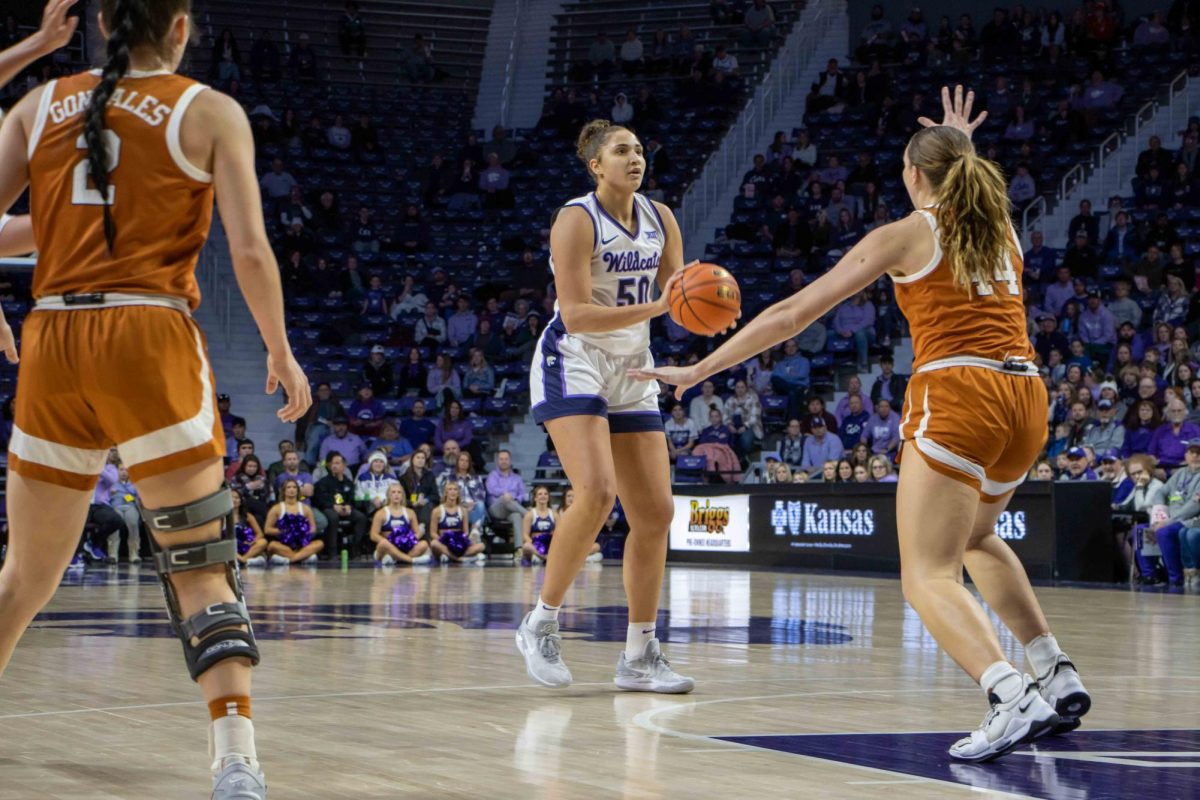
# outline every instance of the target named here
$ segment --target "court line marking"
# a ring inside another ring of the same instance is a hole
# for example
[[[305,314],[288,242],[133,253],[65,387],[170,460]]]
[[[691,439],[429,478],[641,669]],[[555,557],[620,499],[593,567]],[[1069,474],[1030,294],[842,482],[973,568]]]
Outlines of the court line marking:
[[[973,792],[981,791],[976,787],[940,779],[915,776],[900,772],[802,754],[791,753],[741,742],[729,742],[711,735],[687,733],[668,728],[655,722],[654,718],[662,714],[693,710],[697,707],[725,703],[804,697],[883,694],[915,694],[944,692],[944,689],[894,689],[890,690],[849,690],[818,692],[802,692],[732,698],[720,698],[685,704],[649,709],[633,716],[632,723],[646,731],[684,740],[724,746],[730,750],[757,751],[773,755],[817,761],[827,765],[840,765],[894,778],[880,783],[915,783],[930,782]],[[840,734],[826,732],[803,734],[759,734],[763,736],[807,736],[860,735],[865,732],[852,732]],[[888,731],[876,733],[900,734],[911,733],[961,734],[961,731]],[[995,796],[1026,799],[1032,796],[996,790],[987,790]],[[1153,730],[1193,730],[1196,728],[1156,728]],[[1088,729],[1093,731],[1122,730],[1128,729]],[[729,734],[742,737],[754,734]],[[908,780],[893,780],[898,775]]]
[[[474,691],[485,692],[538,687],[532,683],[501,685],[423,688],[253,697],[256,703],[276,701],[470,692]],[[864,694],[973,693],[965,687],[961,689],[919,689],[847,690],[769,695],[753,697],[720,698],[691,702],[685,702],[654,710],[660,712],[686,709],[719,702],[734,702],[787,697],[807,697],[827,695]],[[108,713],[163,708],[206,705],[204,700],[101,707],[92,707],[15,713],[0,715],[0,720],[94,713]],[[837,679],[829,677],[779,678],[768,678],[703,680],[704,685],[727,684],[831,682]],[[737,733],[696,735],[707,741],[717,736],[803,736],[836,735],[827,732],[815,733],[787,733],[774,732],[757,734]],[[1125,681],[1145,676],[1091,676],[1088,681],[1094,684],[1106,681]],[[1156,689],[1157,694],[1200,694],[1200,689]],[[609,687],[611,682],[573,682],[572,687]],[[893,677],[859,677],[858,682],[877,681],[894,681]],[[909,731],[899,733],[961,733],[961,731]],[[1172,679],[1200,680],[1200,675],[1172,676]],[[1194,730],[1185,728],[1157,728],[1154,730]],[[1093,730],[1127,730],[1123,729],[1088,729]]]

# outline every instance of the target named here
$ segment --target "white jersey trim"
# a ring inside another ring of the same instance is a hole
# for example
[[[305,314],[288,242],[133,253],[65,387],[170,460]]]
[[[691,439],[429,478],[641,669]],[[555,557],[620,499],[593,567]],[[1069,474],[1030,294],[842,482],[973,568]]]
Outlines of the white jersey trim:
[[[919,209],[915,212],[924,217],[933,235],[934,248],[933,255],[929,263],[918,272],[905,276],[891,276],[894,282],[904,284],[916,282],[930,274],[939,264],[943,256],[943,252],[939,242],[937,221],[933,214],[923,209]]]
[[[23,461],[81,475],[99,475],[107,459],[107,450],[93,450],[74,447],[31,436],[14,425],[10,443],[10,451]]]
[[[190,86],[185,90],[175,104],[167,127],[166,136],[168,150],[176,165],[189,177],[199,182],[206,183],[212,183],[213,175],[195,166],[187,159],[181,144],[181,128],[184,116],[191,103],[199,93],[210,87],[198,83]]]
[[[40,99],[28,144],[27,159],[32,160],[45,127],[57,82],[57,80],[52,80],[47,85]]]

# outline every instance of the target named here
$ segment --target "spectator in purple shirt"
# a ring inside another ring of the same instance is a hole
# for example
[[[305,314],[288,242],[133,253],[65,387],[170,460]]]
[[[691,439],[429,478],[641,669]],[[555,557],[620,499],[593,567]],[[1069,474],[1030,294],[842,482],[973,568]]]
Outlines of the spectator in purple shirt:
[[[473,425],[464,412],[462,405],[457,399],[453,399],[446,403],[443,414],[436,425],[433,442],[436,451],[442,451],[447,441],[453,440],[459,444],[461,448],[471,453],[474,462],[482,463],[482,454],[479,450],[478,444],[473,438]]]
[[[1115,83],[1105,80],[1103,74],[1097,70],[1092,73],[1090,83],[1082,89],[1078,103],[1080,108],[1086,110],[1100,110],[1112,108],[1119,102],[1123,94],[1123,89]]]
[[[374,397],[374,391],[371,385],[365,384],[359,388],[355,400],[351,403],[348,414],[350,421],[350,429],[352,433],[368,438],[377,435],[384,419],[386,412],[381,401]]]
[[[457,398],[461,393],[461,380],[450,355],[446,353],[440,353],[436,356],[434,368],[430,369],[427,377],[426,386],[427,393],[435,397],[435,404],[445,404],[446,398],[445,393],[449,392],[449,397]]]
[[[859,406],[860,410],[866,401],[863,395],[861,379],[858,375],[853,375],[848,379],[847,386],[847,392],[838,402],[835,409],[835,415],[840,430],[844,419],[850,411],[850,400],[852,396],[858,395],[860,402]],[[854,441],[858,441],[857,436]]]
[[[311,473],[303,469],[299,453],[292,449],[282,455],[283,470],[278,473],[275,480],[275,490],[276,496],[280,496],[283,483],[287,480],[294,480],[298,483],[302,500],[309,501],[314,491],[314,482]]]
[[[519,474],[512,470],[511,453],[504,448],[496,454],[496,469],[490,472],[485,482],[489,514],[493,520],[508,520],[513,526],[514,535],[521,531],[526,509],[522,506],[527,500],[527,491],[523,480]]]
[[[426,415],[426,404],[424,400],[418,399],[413,404],[411,417],[402,421],[400,425],[400,435],[406,439],[415,447],[432,442],[435,436],[436,430],[435,422]]]
[[[1155,431],[1151,438],[1148,450],[1150,455],[1156,458],[1159,466],[1169,470],[1179,466],[1183,463],[1186,450],[1186,442],[1193,439],[1200,439],[1200,427],[1186,420],[1188,411],[1184,403],[1177,398],[1171,398],[1166,405],[1165,414],[1166,422]]]
[[[110,502],[114,489],[119,484],[119,475],[118,464],[120,460],[116,448],[111,448],[109,452],[107,462],[101,472],[88,513],[88,524],[96,528],[96,540],[88,540],[86,530],[81,540],[81,546],[88,557],[98,561],[103,559],[113,564],[117,563],[117,552],[105,552],[98,542],[107,542],[111,536],[120,534],[126,528],[121,515],[111,507]]]
[[[1069,267],[1061,266],[1056,269],[1056,281],[1045,289],[1043,308],[1050,313],[1056,316],[1060,315],[1066,302],[1073,298],[1075,294],[1071,273]]]
[[[355,434],[349,432],[348,419],[344,416],[339,416],[333,420],[333,432],[323,440],[319,453],[319,461],[325,462],[330,453],[337,452],[344,456],[348,465],[352,467],[351,472],[365,460],[368,451],[362,438]]]
[[[1044,234],[1040,231],[1033,231],[1030,238],[1032,247],[1023,254],[1024,277],[1027,283],[1032,283],[1040,285],[1048,282],[1054,271],[1056,260],[1056,254],[1050,249],[1044,246]]]
[[[453,346],[457,347],[463,345],[475,334],[478,323],[478,318],[472,310],[468,298],[460,295],[456,302],[456,313],[451,316],[447,323],[447,341]]]
[[[1085,308],[1079,316],[1077,336],[1085,344],[1087,355],[1095,361],[1106,363],[1111,352],[1116,343],[1116,323],[1112,314],[1102,303],[1099,292],[1093,291],[1088,294]]]
[[[857,367],[860,372],[867,370],[869,349],[875,338],[875,306],[869,301],[867,292],[863,291],[839,305],[833,321],[833,328],[842,339],[854,339],[857,358]]]
[[[891,404],[888,400],[880,400],[876,406],[876,412],[871,415],[864,428],[862,436],[862,441],[870,446],[873,453],[892,456],[898,450],[900,441],[899,424],[899,415],[892,411]]]
[[[871,413],[867,411],[861,394],[848,395],[848,406],[845,415],[841,417],[839,424],[840,437],[844,449],[850,450],[863,439],[867,424],[871,417]]]
[[[816,415],[809,420],[810,433],[805,437],[800,469],[804,470],[811,477],[820,472],[825,462],[830,461],[837,462],[843,457],[844,451],[843,444],[836,434],[828,432],[824,416]]]

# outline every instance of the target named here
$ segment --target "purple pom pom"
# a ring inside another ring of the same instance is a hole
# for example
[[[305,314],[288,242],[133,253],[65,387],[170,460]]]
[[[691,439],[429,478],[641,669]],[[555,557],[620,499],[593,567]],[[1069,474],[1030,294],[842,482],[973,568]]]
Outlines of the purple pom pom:
[[[235,535],[237,546],[237,551],[239,555],[245,555],[255,540],[255,535],[253,530],[247,523],[237,523],[235,526]]]
[[[470,547],[471,543],[469,536],[460,531],[445,531],[440,535],[440,540],[455,557],[461,557],[466,550]]]
[[[280,532],[279,541],[287,547],[294,551],[300,550],[312,541],[312,533],[307,518],[302,514],[283,514],[278,518],[277,525]]]
[[[407,525],[395,525],[387,537],[388,541],[403,553],[408,553],[416,546],[418,539],[415,532]]]
[[[535,550],[540,556],[544,558],[548,551],[550,545],[552,534],[548,533],[543,533],[532,536],[532,544]]]

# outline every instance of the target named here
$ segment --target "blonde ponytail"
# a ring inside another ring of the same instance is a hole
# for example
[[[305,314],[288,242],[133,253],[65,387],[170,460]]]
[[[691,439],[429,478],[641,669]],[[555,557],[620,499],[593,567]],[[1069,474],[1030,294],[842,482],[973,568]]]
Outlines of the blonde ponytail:
[[[974,285],[979,282],[990,283],[1008,255],[1017,255],[1016,246],[1010,233],[1011,208],[1003,176],[995,164],[977,154],[968,136],[955,128],[937,126],[924,129],[913,136],[908,147],[909,162],[920,169],[931,182],[938,207],[938,233],[940,245],[957,284],[970,295],[974,295]]]

